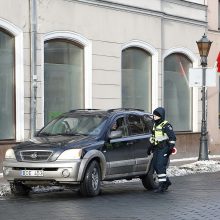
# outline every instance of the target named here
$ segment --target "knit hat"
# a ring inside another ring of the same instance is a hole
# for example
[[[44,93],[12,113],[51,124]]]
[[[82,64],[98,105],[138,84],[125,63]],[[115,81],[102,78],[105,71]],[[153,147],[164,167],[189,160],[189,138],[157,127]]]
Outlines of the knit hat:
[[[159,117],[161,117],[160,113],[156,111],[154,111],[153,114]]]

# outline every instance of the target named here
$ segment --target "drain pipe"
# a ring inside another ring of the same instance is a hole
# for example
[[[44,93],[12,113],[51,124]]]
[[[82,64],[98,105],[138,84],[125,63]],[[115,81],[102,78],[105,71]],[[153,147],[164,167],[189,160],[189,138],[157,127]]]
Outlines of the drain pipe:
[[[30,56],[31,76],[31,108],[30,127],[30,134],[31,138],[33,137],[36,131],[36,110],[37,90],[37,79],[36,62],[36,58],[37,46],[36,48],[37,42],[37,17],[36,0],[30,0],[29,4],[30,10]]]

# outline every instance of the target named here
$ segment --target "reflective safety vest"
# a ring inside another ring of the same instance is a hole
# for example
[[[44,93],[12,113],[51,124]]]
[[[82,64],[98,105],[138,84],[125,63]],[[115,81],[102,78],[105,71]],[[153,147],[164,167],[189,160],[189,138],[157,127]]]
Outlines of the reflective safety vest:
[[[151,138],[150,137],[150,142],[155,145],[156,145],[160,142],[165,141],[163,140],[167,140],[169,139],[166,133],[164,133],[162,129],[168,122],[169,121],[163,121],[163,122],[156,126],[155,125],[154,123],[153,130],[153,134]]]

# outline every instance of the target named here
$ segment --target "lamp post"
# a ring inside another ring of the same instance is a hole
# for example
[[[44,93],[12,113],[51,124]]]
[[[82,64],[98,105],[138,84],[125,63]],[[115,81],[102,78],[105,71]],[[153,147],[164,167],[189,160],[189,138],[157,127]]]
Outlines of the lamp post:
[[[208,155],[208,146],[207,129],[206,110],[206,75],[207,59],[212,42],[209,40],[208,39],[206,35],[204,34],[200,40],[196,42],[198,47],[199,53],[201,58],[202,74],[202,115],[201,132],[200,143],[199,156],[198,160],[209,160]]]

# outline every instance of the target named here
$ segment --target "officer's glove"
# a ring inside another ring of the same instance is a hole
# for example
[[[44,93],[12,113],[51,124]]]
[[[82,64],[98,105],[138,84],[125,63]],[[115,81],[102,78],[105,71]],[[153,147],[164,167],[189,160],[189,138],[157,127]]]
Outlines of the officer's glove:
[[[173,155],[177,153],[177,148],[176,150],[175,146],[170,146],[169,153],[169,155],[173,154]]]
[[[153,144],[155,143],[155,137],[153,135],[150,139],[150,143]]]

